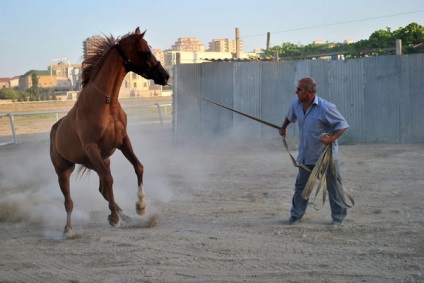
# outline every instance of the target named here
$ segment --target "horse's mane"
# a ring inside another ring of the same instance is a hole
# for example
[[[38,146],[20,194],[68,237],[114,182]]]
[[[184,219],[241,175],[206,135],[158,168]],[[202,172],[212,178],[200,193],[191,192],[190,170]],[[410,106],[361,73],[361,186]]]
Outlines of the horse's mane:
[[[135,33],[129,33],[119,38],[115,38],[111,35],[107,37],[105,37],[100,40],[95,41],[93,44],[93,50],[91,53],[87,54],[85,58],[82,63],[82,88],[89,82],[91,75],[97,64],[110,48],[114,47],[119,41],[130,36]]]

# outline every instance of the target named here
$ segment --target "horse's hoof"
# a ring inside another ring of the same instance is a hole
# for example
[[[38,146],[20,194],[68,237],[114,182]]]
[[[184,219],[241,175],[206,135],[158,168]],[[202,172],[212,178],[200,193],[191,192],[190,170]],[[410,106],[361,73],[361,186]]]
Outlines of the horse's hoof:
[[[118,211],[118,214],[123,221],[125,222],[129,222],[133,219],[127,215],[122,211]]]
[[[115,228],[119,228],[120,226],[119,218],[116,222],[112,220],[111,216],[108,216],[108,220],[109,224]]]
[[[139,202],[136,202],[136,213],[139,215],[143,215],[145,213],[146,209],[146,205],[144,202],[141,206]]]
[[[65,228],[63,234],[64,238],[67,239],[72,239],[76,236],[75,235],[72,230],[73,229],[67,228]]]

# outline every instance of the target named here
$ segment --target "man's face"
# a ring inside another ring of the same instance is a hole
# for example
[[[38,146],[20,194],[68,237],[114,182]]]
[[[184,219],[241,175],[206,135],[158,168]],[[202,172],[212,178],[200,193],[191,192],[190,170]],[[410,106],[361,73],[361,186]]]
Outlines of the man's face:
[[[307,89],[306,84],[302,83],[299,83],[296,89],[296,93],[298,97],[298,100],[302,103],[307,101],[310,91]]]

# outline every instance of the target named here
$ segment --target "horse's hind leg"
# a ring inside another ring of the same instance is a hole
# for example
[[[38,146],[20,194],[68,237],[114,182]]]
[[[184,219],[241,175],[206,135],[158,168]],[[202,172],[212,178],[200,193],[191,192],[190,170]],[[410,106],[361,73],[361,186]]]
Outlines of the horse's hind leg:
[[[73,209],[73,201],[70,194],[70,176],[75,168],[75,164],[63,158],[57,151],[55,145],[55,139],[57,128],[62,120],[58,120],[60,121],[53,125],[50,135],[50,157],[56,173],[58,177],[58,182],[65,199],[64,204],[67,216],[66,224],[64,230],[64,236],[67,238],[72,238],[74,235],[72,229],[72,224],[71,217]]]
[[[65,201],[64,202],[65,209],[67,214],[67,218],[66,223],[64,230],[64,236],[67,238],[72,238],[74,235],[72,229],[72,225],[71,216],[73,209],[73,201],[70,194],[70,176],[74,169],[76,165],[69,163],[68,167],[63,166],[63,162],[53,161],[52,157],[53,164],[58,177],[59,186],[64,196]]]
[[[72,229],[71,215],[73,210],[73,201],[70,194],[70,176],[72,172],[72,170],[68,170],[59,175],[58,173],[59,184],[65,199],[64,204],[67,215],[67,219],[66,224],[64,230],[64,235],[66,238],[70,238],[74,236]]]
[[[137,214],[142,215],[145,213],[146,208],[146,204],[144,200],[144,196],[145,196],[143,188],[143,174],[144,170],[143,166],[134,153],[130,140],[128,136],[127,136],[123,139],[123,143],[121,147],[119,148],[127,159],[133,166],[137,177],[138,192],[137,193],[138,200],[136,203],[136,210]]]

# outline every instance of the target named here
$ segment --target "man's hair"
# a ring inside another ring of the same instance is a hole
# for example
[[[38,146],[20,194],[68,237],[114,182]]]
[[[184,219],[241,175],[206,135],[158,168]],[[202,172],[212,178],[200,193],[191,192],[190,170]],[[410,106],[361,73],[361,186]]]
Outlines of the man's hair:
[[[317,86],[314,80],[314,79],[308,77],[306,78],[302,78],[299,82],[305,83],[306,86],[308,90],[314,92],[314,94],[317,90]]]

